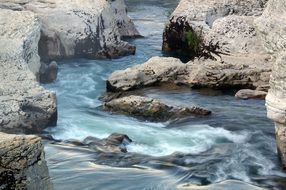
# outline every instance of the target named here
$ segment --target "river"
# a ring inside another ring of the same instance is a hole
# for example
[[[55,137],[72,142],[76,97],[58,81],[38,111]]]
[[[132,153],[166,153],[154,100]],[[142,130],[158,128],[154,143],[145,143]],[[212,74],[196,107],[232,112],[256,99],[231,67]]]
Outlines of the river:
[[[127,134],[134,142],[127,147],[128,151],[154,157],[156,161],[151,163],[125,167],[113,167],[106,165],[102,165],[94,163],[94,152],[84,148],[73,146],[65,146],[45,141],[46,156],[51,176],[56,190],[90,190],[124,190],[172,190],[188,188],[193,189],[254,189],[250,184],[260,187],[271,189],[286,189],[285,174],[281,171],[276,149],[274,125],[266,116],[265,104],[264,100],[239,100],[234,98],[234,91],[223,91],[202,89],[197,91],[186,88],[147,88],[142,92],[147,96],[156,98],[173,105],[181,105],[188,106],[197,105],[209,109],[214,113],[209,117],[184,119],[170,122],[156,123],[140,121],[131,117],[110,114],[97,108],[103,103],[97,99],[105,93],[105,81],[113,71],[126,68],[146,61],[153,56],[164,56],[161,50],[163,28],[170,13],[176,7],[177,1],[169,0],[160,1],[156,0],[127,0],[129,13],[141,34],[146,37],[129,41],[137,46],[137,51],[135,55],[111,60],[91,60],[83,59],[59,61],[59,69],[58,80],[54,83],[45,85],[45,87],[57,93],[59,117],[58,125],[47,130],[55,139],[62,140],[74,139],[81,140],[88,136],[104,138],[115,132]],[[171,155],[173,159],[169,163],[159,158]]]

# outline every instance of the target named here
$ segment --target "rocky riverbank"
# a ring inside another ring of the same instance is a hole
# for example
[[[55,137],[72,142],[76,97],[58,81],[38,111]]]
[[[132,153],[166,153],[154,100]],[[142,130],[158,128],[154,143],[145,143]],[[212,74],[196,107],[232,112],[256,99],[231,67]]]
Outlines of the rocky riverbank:
[[[139,34],[130,18],[127,16],[126,7],[123,0],[118,0],[114,1],[108,0],[97,0],[81,1],[73,0],[68,3],[64,0],[38,0],[34,1],[28,0],[12,1],[6,0],[0,3],[0,7],[8,9],[23,11],[30,11],[35,13],[41,22],[41,36],[39,44],[39,54],[42,60],[48,62],[52,60],[68,58],[112,58],[120,56],[134,54],[135,52],[135,47],[126,42],[122,41],[121,38],[126,37],[134,37],[139,36]]]
[[[0,134],[0,157],[0,189],[54,189],[49,179],[48,171],[40,138],[35,136],[21,136],[9,135],[5,133],[28,134],[32,133],[41,134],[46,127],[56,126],[57,122],[57,103],[55,93],[42,88],[38,81],[49,82],[56,79],[58,67],[56,62],[49,62],[58,59],[81,57],[88,58],[112,58],[135,53],[135,46],[123,41],[122,38],[135,37],[140,36],[133,23],[127,15],[125,3],[121,0],[111,1],[100,0],[92,1],[80,1],[74,0],[70,2],[49,0],[41,1],[22,0],[18,1],[5,0],[0,2],[0,79],[0,132],[5,132]]]

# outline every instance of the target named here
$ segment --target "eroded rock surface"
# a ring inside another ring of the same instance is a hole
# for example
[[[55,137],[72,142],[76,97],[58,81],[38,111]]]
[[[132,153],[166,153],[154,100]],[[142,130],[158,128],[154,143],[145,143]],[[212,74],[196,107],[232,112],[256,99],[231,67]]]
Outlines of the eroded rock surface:
[[[286,113],[286,34],[285,30],[286,20],[286,2],[283,0],[269,0],[267,7],[264,12],[262,16],[258,18],[255,22],[263,42],[264,46],[268,52],[272,54],[276,59],[273,67],[273,71],[271,75],[270,86],[271,87],[268,94],[266,98],[267,114],[269,118],[275,122],[278,151],[281,157],[284,168],[286,168]]]
[[[187,117],[194,116],[203,116],[210,115],[211,111],[198,107],[185,108],[179,107],[174,107],[163,103],[158,100],[146,97],[140,96],[131,95],[131,96],[124,97],[112,100],[104,104],[104,109],[117,113],[122,113],[128,115],[134,116],[136,117],[153,121],[165,121],[174,119]]]
[[[53,188],[52,184],[49,178],[48,170],[44,156],[43,147],[40,137],[33,136],[13,135],[9,135],[4,133],[0,133],[0,189],[14,189],[21,190],[19,189],[36,190],[52,190]]]
[[[260,88],[267,88],[269,85],[269,79],[271,71],[270,56],[268,55],[262,55],[260,56],[245,57],[233,56],[221,56],[220,60],[204,59],[196,59],[185,64],[183,64],[180,60],[173,58],[166,58],[154,57],[145,63],[120,71],[116,71],[108,78],[107,85],[107,90],[112,92],[133,90],[137,88],[142,88],[148,86],[152,86],[167,82],[171,83],[188,85],[194,87],[225,88],[249,88],[253,89]]]
[[[133,23],[127,15],[125,5],[123,0],[72,0],[68,2],[65,0],[21,0],[17,1],[5,0],[0,3],[0,7],[15,10],[28,10],[33,12],[38,16],[41,23],[41,37],[39,45],[39,52],[41,59],[47,62],[58,59],[79,57],[92,58],[111,58],[135,53],[135,47],[121,40],[122,37],[129,37],[138,36],[139,34],[135,28]]]
[[[165,29],[163,44],[163,50],[168,51],[179,51],[184,53],[191,57],[199,56],[203,52],[198,52],[197,48],[198,45],[202,46],[209,51],[215,51],[218,47],[216,43],[210,44],[210,40],[207,34],[216,32],[216,25],[220,27],[222,26],[224,29],[217,31],[223,33],[227,25],[229,31],[236,30],[240,30],[239,27],[231,28],[231,25],[239,24],[240,25],[245,25],[244,21],[246,16],[253,17],[261,15],[267,1],[268,0],[195,0],[181,0],[178,6],[172,14],[170,20]],[[253,30],[248,33],[244,33],[244,35],[252,37]],[[244,28],[241,29],[247,32],[248,27]],[[236,15],[236,18],[233,16],[228,15]],[[230,17],[226,19],[223,17]],[[217,36],[220,37],[219,32]],[[222,46],[226,44],[219,44]]]
[[[132,90],[138,88],[142,88],[142,87],[155,85],[159,83],[164,82],[184,81],[184,78],[187,73],[185,65],[178,59],[174,58],[166,58],[154,57],[147,61],[146,63],[134,66],[125,70],[116,71],[112,73],[107,82],[107,87],[108,91],[123,91]]]
[[[0,33],[0,114],[0,131],[12,133],[37,132],[42,131],[45,127],[55,125],[57,120],[56,98],[54,93],[48,91],[39,85],[36,79],[40,68],[40,62],[37,50],[37,46],[40,36],[40,24],[37,18],[33,13],[24,11],[20,12],[0,9],[0,24],[1,28]]]

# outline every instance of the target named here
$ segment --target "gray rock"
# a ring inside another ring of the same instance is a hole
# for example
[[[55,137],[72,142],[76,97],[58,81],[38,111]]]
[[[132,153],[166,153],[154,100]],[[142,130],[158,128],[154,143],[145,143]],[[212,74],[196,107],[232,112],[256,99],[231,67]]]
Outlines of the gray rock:
[[[265,99],[265,98],[267,94],[267,92],[263,91],[254,90],[248,89],[241,89],[243,90],[239,90],[235,95],[236,98],[247,100],[248,99]]]
[[[203,50],[213,51],[218,48],[215,44],[210,45],[208,40],[205,40],[206,36],[212,31],[216,21],[230,15],[236,15],[237,17],[241,16],[245,19],[245,16],[257,16],[261,15],[267,1],[268,0],[181,0],[178,6],[175,10],[170,17],[169,23],[166,26],[163,37],[163,50],[168,51],[179,51],[180,53],[184,53],[191,57],[201,56],[199,55],[203,52],[199,51],[197,45],[200,45]],[[223,24],[222,26],[230,22],[228,19],[227,23]],[[191,38],[190,33],[193,33]],[[195,42],[194,46],[191,44]],[[236,30],[239,27],[235,27]],[[199,37],[199,40],[195,39]],[[221,23],[225,21],[221,21]],[[198,42],[199,44],[195,44]]]
[[[242,57],[238,56],[220,56],[220,60],[204,59],[196,59],[185,64],[183,64],[180,60],[173,58],[166,58],[154,57],[145,63],[120,71],[116,71],[107,79],[107,90],[113,92],[132,90],[149,86],[159,85],[166,82],[171,83],[188,85],[193,87],[226,88],[249,88],[254,89],[267,86],[269,82],[272,61],[269,55],[261,55],[257,56],[253,55],[250,57]]]
[[[36,76],[39,76],[40,62],[38,54],[37,47],[40,36],[40,24],[37,18],[33,13],[25,11],[20,12],[0,9],[0,21],[1,25],[0,38],[0,107],[0,131],[12,133],[37,132],[42,131],[45,127],[55,125],[57,120],[57,116],[56,97],[54,93],[46,90],[37,83]]]
[[[12,3],[23,8],[23,10],[28,10],[34,12],[38,17],[41,23],[41,38],[39,44],[39,53],[43,61],[48,62],[52,60],[81,57],[88,58],[111,58],[135,53],[135,47],[126,42],[122,41],[120,37],[131,37],[139,35],[133,23],[127,15],[126,12],[126,7],[123,0],[91,0],[83,1],[73,0],[67,3],[65,0],[44,0],[22,1],[17,1],[5,0],[2,4]]]
[[[285,54],[286,46],[286,31],[285,27],[286,23],[286,2],[283,0],[269,0],[267,7],[263,13],[263,15],[257,19],[256,19],[255,23],[257,27],[262,41],[267,51],[273,55],[276,59],[271,76],[270,85],[270,89],[266,98],[267,116],[275,122],[276,130],[276,135],[278,150],[284,169],[286,169],[286,63],[286,52]]]
[[[113,134],[112,134],[108,137],[104,139],[100,139],[93,137],[88,137],[83,140],[83,144],[87,145],[91,148],[97,151],[103,152],[120,153],[127,153],[127,148],[125,147],[133,141],[127,136],[128,135],[115,133]]]
[[[155,99],[149,98],[147,97],[131,95],[131,96],[124,97],[112,100],[104,104],[104,109],[110,111],[117,113],[120,113],[133,116],[139,118],[145,119],[153,121],[165,121],[174,119],[187,117],[194,116],[201,116],[210,115],[211,111],[202,108],[196,107],[189,108],[175,107],[167,105]]]
[[[21,190],[19,189],[36,190],[52,190],[53,188],[50,178],[46,162],[44,156],[43,146],[39,137],[33,136],[13,135],[9,135],[4,133],[0,133],[0,183],[0,189],[14,189]]]
[[[170,82],[172,83],[177,81],[179,82],[183,82],[185,77],[187,73],[186,71],[186,67],[179,59],[173,58],[166,58],[154,57],[143,64],[137,65],[131,68],[124,70],[116,71],[108,78],[107,83],[107,90],[113,92],[120,91],[124,91],[131,90],[148,86],[152,86],[164,82]]]
[[[43,83],[49,83],[55,81],[57,79],[58,67],[57,62],[53,61],[49,64],[42,63],[41,65],[40,72],[40,82]]]

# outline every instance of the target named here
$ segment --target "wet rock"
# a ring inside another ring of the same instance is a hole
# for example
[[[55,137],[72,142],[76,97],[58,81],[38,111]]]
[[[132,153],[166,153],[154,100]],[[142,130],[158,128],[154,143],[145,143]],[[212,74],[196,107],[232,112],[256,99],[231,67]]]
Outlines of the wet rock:
[[[56,97],[54,93],[46,90],[37,83],[37,76],[39,75],[40,61],[37,49],[38,43],[40,36],[40,24],[37,18],[33,13],[25,11],[15,11],[0,9],[0,21],[1,25],[0,40],[0,123],[0,131],[12,133],[41,132],[45,127],[55,125],[57,121],[57,114]]]
[[[40,82],[43,83],[49,83],[55,81],[57,78],[58,71],[58,67],[57,62],[53,61],[49,64],[42,63],[41,65],[40,72]]]
[[[123,0],[97,0],[81,1],[73,0],[68,3],[64,0],[46,0],[24,1],[10,1],[8,0],[0,3],[0,7],[10,2],[10,5],[5,8],[12,8],[19,6],[21,6],[23,10],[28,10],[34,12],[38,17],[42,25],[41,30],[41,38],[39,44],[39,53],[43,61],[48,62],[59,59],[70,58],[112,58],[136,53],[135,52],[135,47],[121,40],[122,37],[131,37],[139,35],[133,23],[127,15],[126,11],[126,7]]]
[[[166,82],[171,83],[190,86],[196,88],[208,87],[209,88],[249,88],[254,89],[267,86],[269,82],[272,61],[269,55],[263,55],[247,57],[242,57],[238,55],[236,56],[221,56],[219,60],[205,59],[196,59],[185,64],[183,64],[180,60],[173,58],[164,58],[154,57],[145,63],[120,71],[116,71],[108,78],[107,85],[107,90],[113,92],[127,91],[145,87],[159,85]]]
[[[118,153],[127,153],[127,148],[125,147],[133,141],[127,136],[128,135],[115,133],[113,134],[112,134],[108,137],[104,139],[100,139],[93,137],[88,137],[84,139],[82,143],[97,151],[103,152]]]
[[[243,89],[239,91],[238,91],[235,96],[237,98],[246,100],[249,99],[265,99],[265,98],[267,94],[267,92],[263,91],[254,90],[248,89]]]
[[[128,115],[134,116],[140,118],[147,119],[153,121],[167,121],[167,120],[193,116],[195,115],[200,116],[210,115],[211,111],[199,107],[185,108],[175,107],[167,105],[155,99],[150,98],[146,97],[132,95],[130,96],[124,97],[116,99],[110,100],[112,101],[104,103],[104,109],[117,113],[122,113]]]
[[[53,189],[44,155],[44,148],[39,137],[33,136],[13,135],[9,135],[4,133],[0,133],[0,189],[18,189],[37,190],[35,189],[51,190]]]

